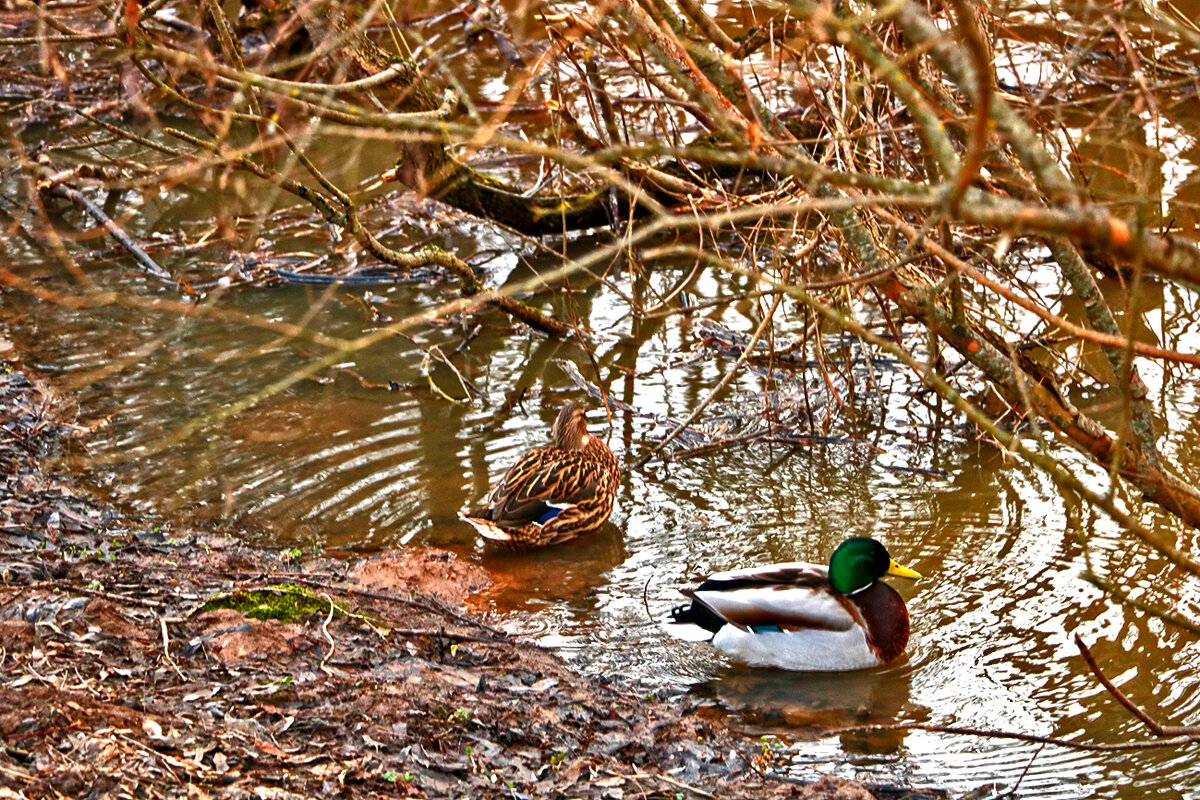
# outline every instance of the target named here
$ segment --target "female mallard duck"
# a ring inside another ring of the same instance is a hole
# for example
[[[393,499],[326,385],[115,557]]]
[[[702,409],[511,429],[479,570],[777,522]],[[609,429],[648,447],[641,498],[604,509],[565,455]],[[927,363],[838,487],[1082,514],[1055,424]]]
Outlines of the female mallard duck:
[[[619,464],[609,447],[597,437],[588,434],[583,408],[573,402],[566,402],[552,427],[553,444],[528,451],[505,474],[490,494],[484,506],[458,515],[478,530],[483,537],[518,547],[540,547],[565,542],[598,528],[610,515],[618,488]]]
[[[711,639],[714,646],[748,665],[808,671],[847,671],[879,666],[900,656],[909,639],[909,618],[904,602],[893,588],[877,580],[886,574],[915,579],[922,576],[892,560],[884,546],[872,538],[852,537],[843,542],[832,554],[828,567],[797,562],[716,573],[694,588],[682,590],[693,602],[673,610],[666,630],[674,635],[691,640]]]

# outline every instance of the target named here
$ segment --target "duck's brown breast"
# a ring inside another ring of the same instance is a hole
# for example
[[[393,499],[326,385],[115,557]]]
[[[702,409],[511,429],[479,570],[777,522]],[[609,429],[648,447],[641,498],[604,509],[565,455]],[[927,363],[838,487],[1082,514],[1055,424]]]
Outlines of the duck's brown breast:
[[[910,626],[908,613],[902,598],[892,587],[881,581],[877,581],[866,589],[847,597],[857,607],[866,625],[866,637],[868,645],[886,663],[898,657],[906,647],[909,638]]]

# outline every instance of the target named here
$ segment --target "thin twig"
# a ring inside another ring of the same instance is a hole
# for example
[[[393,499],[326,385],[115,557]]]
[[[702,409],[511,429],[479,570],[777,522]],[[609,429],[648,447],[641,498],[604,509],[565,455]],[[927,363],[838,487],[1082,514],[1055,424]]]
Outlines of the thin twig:
[[[1089,649],[1077,632],[1073,638],[1090,670],[1109,693],[1115,699],[1150,730],[1155,736],[1200,736],[1200,727],[1192,726],[1178,726],[1162,725],[1129,698],[1107,678],[1095,660]]]
[[[168,664],[175,672],[182,681],[186,682],[187,678],[183,674],[170,654],[170,643],[166,619],[160,615],[159,620],[162,639],[162,645],[164,657]]]
[[[329,603],[329,611],[327,615],[320,626],[320,630],[329,645],[329,649],[324,655],[320,663],[319,668],[328,676],[333,677],[334,673],[325,666],[335,651],[335,644],[328,630],[328,626],[332,619],[336,608],[334,602],[327,592],[323,592],[319,595]]]
[[[893,723],[844,727],[827,731],[830,736],[852,733],[889,732],[919,730],[929,732],[1013,740],[1041,744],[1047,744],[1074,750],[1094,752],[1123,752],[1183,746],[1200,742],[1200,732],[1194,734],[1177,736],[1171,738],[1113,743],[1096,743],[1080,742],[1061,738],[990,729],[940,725],[929,723]]]

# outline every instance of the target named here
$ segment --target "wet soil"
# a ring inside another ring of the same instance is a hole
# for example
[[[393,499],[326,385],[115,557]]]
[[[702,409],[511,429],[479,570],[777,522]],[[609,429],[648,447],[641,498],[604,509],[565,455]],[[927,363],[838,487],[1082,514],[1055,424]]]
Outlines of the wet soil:
[[[491,583],[484,570],[433,548],[396,551],[354,563],[301,553],[251,550],[224,532],[170,529],[139,521],[45,470],[46,457],[75,437],[99,435],[68,424],[61,401],[6,362],[0,376],[0,674],[0,797],[376,797],[826,797],[843,799],[940,796],[828,779],[804,785],[771,775],[771,749],[730,732],[683,703],[641,696],[619,683],[581,677],[551,652],[511,637],[464,611],[464,601]]]

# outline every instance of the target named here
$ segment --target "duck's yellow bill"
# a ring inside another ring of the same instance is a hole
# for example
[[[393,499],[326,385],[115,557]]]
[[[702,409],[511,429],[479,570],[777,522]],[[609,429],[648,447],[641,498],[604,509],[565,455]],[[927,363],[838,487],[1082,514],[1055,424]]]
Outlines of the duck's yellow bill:
[[[899,564],[894,560],[891,560],[886,574],[901,577],[913,579],[919,579],[923,577],[920,573]]]

